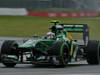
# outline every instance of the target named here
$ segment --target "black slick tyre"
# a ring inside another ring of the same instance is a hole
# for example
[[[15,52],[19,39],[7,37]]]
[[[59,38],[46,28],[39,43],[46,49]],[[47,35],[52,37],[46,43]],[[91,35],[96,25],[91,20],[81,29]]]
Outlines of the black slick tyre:
[[[68,63],[68,58],[69,54],[68,47],[65,43],[66,42],[61,41],[57,41],[55,42],[54,42],[50,50],[51,52],[52,57],[53,55],[52,60],[52,62],[55,67],[65,67]],[[55,59],[55,60],[54,61],[54,59]],[[56,62],[57,62],[57,63],[56,64]]]
[[[18,45],[15,41],[9,40],[6,41],[5,40],[1,47],[1,55],[14,55],[18,57],[18,53],[17,49]],[[18,63],[12,62],[7,61],[9,62],[3,61],[3,58],[1,57],[1,62],[7,67],[13,67]]]
[[[96,40],[90,40],[88,43],[87,48],[86,46],[86,50],[87,62],[92,65],[96,65],[100,64],[100,42]]]

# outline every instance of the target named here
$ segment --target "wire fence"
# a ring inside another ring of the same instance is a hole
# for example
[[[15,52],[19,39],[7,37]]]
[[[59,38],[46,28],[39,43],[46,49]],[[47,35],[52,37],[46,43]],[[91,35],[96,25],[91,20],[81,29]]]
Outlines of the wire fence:
[[[98,9],[100,4],[100,0],[0,0],[0,7],[3,8],[29,8],[27,9],[34,8],[57,8],[72,9],[87,10],[92,10],[90,11],[97,10]]]

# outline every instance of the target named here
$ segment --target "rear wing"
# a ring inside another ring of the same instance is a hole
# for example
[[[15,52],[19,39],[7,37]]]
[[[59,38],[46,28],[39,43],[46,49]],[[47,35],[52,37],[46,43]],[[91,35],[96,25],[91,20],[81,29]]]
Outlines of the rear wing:
[[[79,33],[83,33],[83,36],[84,44],[87,45],[89,38],[89,28],[87,24],[59,24],[63,26],[65,31],[70,32]]]
[[[86,24],[61,24],[64,28],[65,31],[70,32],[84,32],[85,29],[87,29],[86,26]]]

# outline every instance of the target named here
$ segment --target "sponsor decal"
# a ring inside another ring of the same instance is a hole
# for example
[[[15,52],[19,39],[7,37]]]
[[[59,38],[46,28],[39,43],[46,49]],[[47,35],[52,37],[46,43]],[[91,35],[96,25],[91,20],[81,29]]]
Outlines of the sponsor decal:
[[[30,12],[26,15],[29,16],[38,16],[51,17],[88,17],[97,16],[97,13],[95,12]]]

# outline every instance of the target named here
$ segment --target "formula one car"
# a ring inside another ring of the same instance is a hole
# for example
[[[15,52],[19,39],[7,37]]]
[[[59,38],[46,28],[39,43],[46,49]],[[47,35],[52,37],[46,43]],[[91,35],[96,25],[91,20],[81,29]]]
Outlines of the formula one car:
[[[32,64],[36,65],[43,64],[49,64],[53,66],[60,67],[65,67],[69,62],[82,60],[88,60],[86,61],[90,64],[99,64],[100,62],[100,51],[99,53],[100,47],[100,42],[96,40],[89,40],[89,29],[87,24],[60,24],[59,22],[55,21],[54,20],[53,24],[50,29],[51,31],[52,32],[48,32],[45,36],[42,37],[34,36],[28,40],[24,43],[23,44],[19,44],[15,41],[9,40],[4,41],[3,45],[1,47],[0,59],[1,63],[2,63],[7,67],[13,67],[17,64],[19,63],[26,64]],[[77,42],[81,40],[80,39],[76,40],[77,39],[73,39],[71,35],[68,35],[71,33],[82,33],[82,41],[81,43]]]

